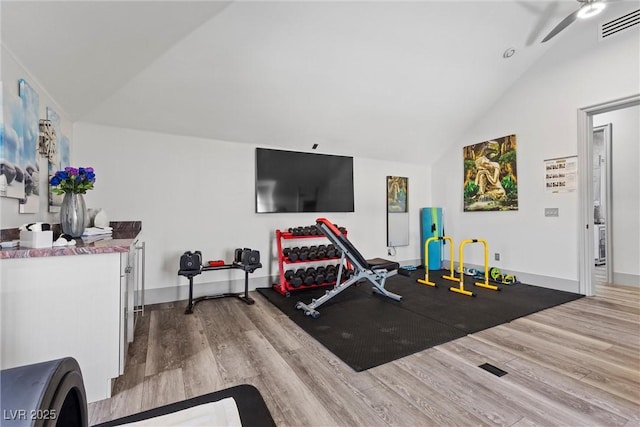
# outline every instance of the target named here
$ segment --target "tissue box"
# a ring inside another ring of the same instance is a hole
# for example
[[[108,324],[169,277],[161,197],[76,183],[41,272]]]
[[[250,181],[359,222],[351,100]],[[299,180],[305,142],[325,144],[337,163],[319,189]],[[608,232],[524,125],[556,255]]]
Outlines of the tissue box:
[[[20,232],[20,248],[51,248],[53,241],[53,231],[32,231],[24,230]]]

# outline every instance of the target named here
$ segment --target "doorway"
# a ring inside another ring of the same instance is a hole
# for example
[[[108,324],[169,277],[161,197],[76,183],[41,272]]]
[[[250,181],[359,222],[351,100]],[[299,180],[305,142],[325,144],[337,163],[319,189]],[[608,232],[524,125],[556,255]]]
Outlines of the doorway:
[[[593,127],[593,192],[594,198],[593,202],[594,220],[594,272],[592,280],[596,286],[609,284],[613,282],[612,271],[613,255],[611,250],[613,246],[611,241],[612,219],[612,169],[611,165],[612,151],[612,123]]]
[[[578,151],[579,217],[577,222],[579,229],[578,249],[579,259],[579,292],[585,295],[595,295],[596,286],[595,278],[596,242],[594,229],[596,225],[594,203],[595,198],[594,177],[594,116],[640,105],[640,94],[583,108],[578,110]],[[612,229],[615,225],[611,215],[613,211],[612,203],[609,203],[609,221],[610,229],[604,231],[610,236],[605,241],[605,252],[609,243],[609,251],[605,253],[611,272],[609,283],[615,283],[616,279],[613,268],[613,256],[615,250],[612,244],[614,234]],[[609,196],[615,191],[613,182],[609,178]],[[615,142],[613,142],[609,157],[611,161],[614,149]],[[613,163],[610,163],[609,174],[613,168]],[[611,130],[609,127],[609,134],[614,141]]]

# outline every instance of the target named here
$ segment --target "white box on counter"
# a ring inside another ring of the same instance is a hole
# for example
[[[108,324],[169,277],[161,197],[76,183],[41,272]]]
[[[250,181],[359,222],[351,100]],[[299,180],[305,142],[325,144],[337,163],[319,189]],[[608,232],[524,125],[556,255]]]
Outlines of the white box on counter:
[[[46,231],[37,231],[22,230],[20,233],[20,248],[51,248],[53,243],[53,231],[50,230]]]

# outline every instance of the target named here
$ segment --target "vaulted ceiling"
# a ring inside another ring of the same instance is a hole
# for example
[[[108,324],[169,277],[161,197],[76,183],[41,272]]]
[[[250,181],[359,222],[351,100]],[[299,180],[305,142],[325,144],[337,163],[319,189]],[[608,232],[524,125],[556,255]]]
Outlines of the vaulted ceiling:
[[[564,38],[584,34],[586,43],[597,43],[597,24],[637,7],[638,1],[611,3],[601,19],[575,23],[547,44],[539,41],[561,20],[579,6],[576,1],[338,1],[234,1],[2,1],[2,43],[48,91],[70,119],[166,133],[307,150],[316,142],[323,152],[418,162],[438,155],[491,107],[510,86],[545,54],[562,52]],[[504,60],[503,53],[512,47],[516,53]]]

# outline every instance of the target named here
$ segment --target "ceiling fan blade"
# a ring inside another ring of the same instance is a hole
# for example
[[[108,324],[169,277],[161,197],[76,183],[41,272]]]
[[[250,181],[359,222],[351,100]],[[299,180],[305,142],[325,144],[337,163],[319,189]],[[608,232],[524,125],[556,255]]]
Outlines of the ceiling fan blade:
[[[580,9],[578,9],[568,16],[555,27],[542,41],[543,43],[549,40],[559,33],[567,27],[576,20]]]

